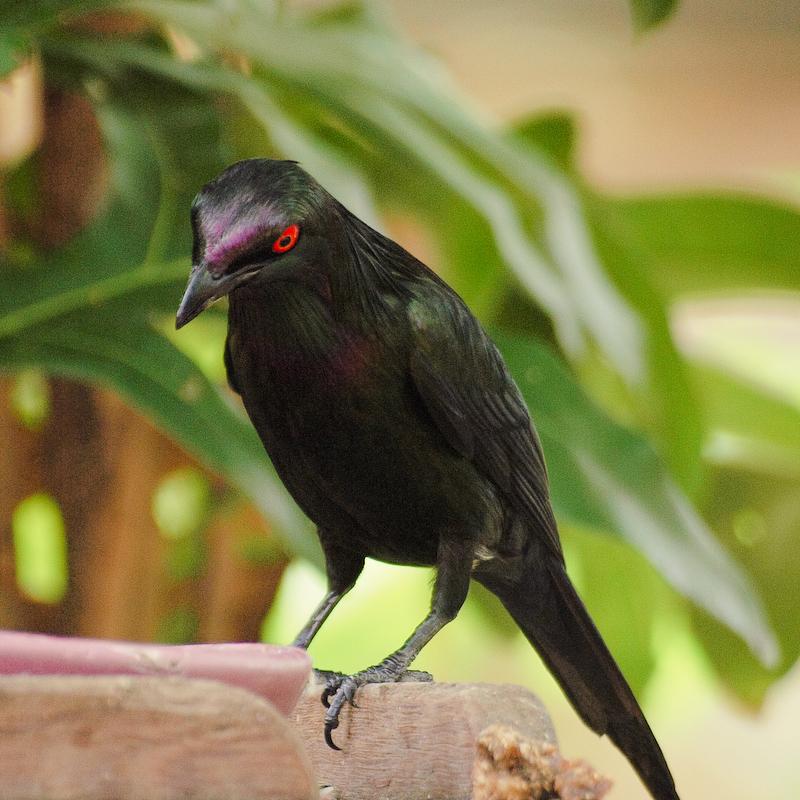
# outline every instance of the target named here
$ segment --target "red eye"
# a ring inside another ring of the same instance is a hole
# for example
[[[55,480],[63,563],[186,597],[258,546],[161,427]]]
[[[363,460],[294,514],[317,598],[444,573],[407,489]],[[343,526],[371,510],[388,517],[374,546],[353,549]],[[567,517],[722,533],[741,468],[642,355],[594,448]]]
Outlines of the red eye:
[[[293,248],[298,240],[299,232],[299,227],[295,224],[287,227],[275,241],[272,246],[273,253],[284,253]]]

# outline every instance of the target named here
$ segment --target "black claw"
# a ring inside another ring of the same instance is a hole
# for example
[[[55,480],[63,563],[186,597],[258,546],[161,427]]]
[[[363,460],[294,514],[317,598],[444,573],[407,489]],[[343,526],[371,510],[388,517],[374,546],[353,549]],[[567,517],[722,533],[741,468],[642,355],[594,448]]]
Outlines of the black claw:
[[[341,751],[341,748],[334,743],[332,737],[332,733],[339,725],[338,719],[331,720],[326,720],[324,731],[324,736],[326,744],[332,749],[337,751]]]
[[[326,744],[333,750],[342,750],[333,742],[332,733],[339,725],[339,715],[345,702],[354,708],[360,708],[355,701],[356,692],[364,684],[398,680],[399,675],[390,669],[380,665],[352,676],[348,676],[337,673],[329,673],[320,697],[321,702],[327,710],[325,718],[324,737]],[[421,680],[430,680],[431,676],[426,673],[409,673],[406,679]]]
[[[330,703],[329,699],[333,693],[330,687],[325,687],[321,695],[321,702],[326,709],[330,708]]]

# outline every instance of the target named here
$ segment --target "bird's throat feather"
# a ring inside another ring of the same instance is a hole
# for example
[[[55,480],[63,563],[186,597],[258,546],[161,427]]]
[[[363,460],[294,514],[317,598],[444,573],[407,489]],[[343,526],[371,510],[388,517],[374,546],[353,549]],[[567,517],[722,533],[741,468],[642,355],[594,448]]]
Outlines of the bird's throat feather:
[[[265,379],[276,392],[280,387],[325,392],[341,390],[358,381],[378,352],[374,339],[359,331],[353,330],[334,317],[326,299],[301,284],[288,282],[272,284],[268,287],[246,287],[241,290],[241,297],[231,296],[230,332],[233,348],[242,356],[261,365]],[[326,402],[326,398],[320,395],[319,402]]]

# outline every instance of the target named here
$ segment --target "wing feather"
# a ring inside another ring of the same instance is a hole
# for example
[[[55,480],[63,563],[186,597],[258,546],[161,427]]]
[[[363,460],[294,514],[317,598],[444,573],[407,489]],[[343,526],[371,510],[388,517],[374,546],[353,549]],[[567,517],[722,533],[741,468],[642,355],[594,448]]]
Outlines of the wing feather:
[[[459,298],[438,292],[434,302],[429,298],[413,300],[409,305],[409,317],[414,335],[410,359],[410,371],[414,385],[434,423],[450,446],[470,461],[493,482],[513,509],[531,519],[551,550],[560,559],[564,559],[549,498],[547,473],[541,446],[524,401],[497,348]]]

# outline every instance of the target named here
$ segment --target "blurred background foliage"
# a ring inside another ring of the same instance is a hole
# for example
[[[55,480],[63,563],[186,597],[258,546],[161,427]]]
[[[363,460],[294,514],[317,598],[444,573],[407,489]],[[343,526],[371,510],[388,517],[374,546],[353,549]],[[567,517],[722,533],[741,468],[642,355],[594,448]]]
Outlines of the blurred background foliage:
[[[658,710],[702,687],[723,686],[753,709],[800,655],[800,383],[796,321],[800,304],[800,216],[794,204],[750,193],[715,191],[619,196],[592,186],[577,163],[576,124],[568,113],[527,116],[505,126],[490,121],[456,88],[437,59],[410,42],[376,3],[300,4],[252,0],[53,0],[0,5],[0,168],[0,357],[4,451],[0,456],[0,622],[4,627],[172,641],[292,637],[323,589],[316,538],[279,483],[222,372],[225,309],[218,306],[176,335],[172,320],[190,265],[189,203],[200,186],[237,158],[266,155],[296,159],[356,213],[396,237],[448,279],[493,331],[524,393],[543,440],[570,571],[631,684]],[[372,566],[311,650],[324,666],[355,670],[391,651],[421,617],[428,601],[428,572]],[[419,660],[442,679],[517,680],[545,690],[513,628],[490,597],[475,590],[461,619],[442,634]],[[675,9],[672,2],[635,0],[625,10],[643,44]]]

